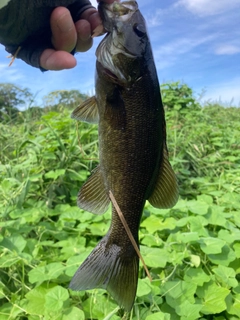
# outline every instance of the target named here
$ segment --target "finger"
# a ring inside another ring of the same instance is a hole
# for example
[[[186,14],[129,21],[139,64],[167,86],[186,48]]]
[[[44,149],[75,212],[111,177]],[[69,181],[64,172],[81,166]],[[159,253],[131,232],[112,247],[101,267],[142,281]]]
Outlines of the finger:
[[[69,69],[75,67],[77,63],[76,60],[73,55],[65,51],[56,51],[52,49],[45,49],[41,55],[40,60],[40,66],[45,69],[48,70],[56,70]]]
[[[85,19],[86,20],[90,23],[91,31],[91,36],[94,37],[100,35],[104,33],[104,29],[102,24],[102,20],[101,19],[98,11],[94,9],[95,10],[89,9],[91,10],[87,10],[81,15],[81,19]]]
[[[77,42],[76,51],[80,52],[84,52],[88,50],[92,47],[93,41],[91,37],[91,27],[90,23],[86,20],[79,20],[75,25],[77,32],[78,37]]]
[[[77,41],[77,34],[75,28],[75,26],[70,13],[68,9],[64,7],[58,7],[53,10],[53,11],[51,15],[50,22],[52,33],[52,43],[55,49],[58,50],[62,50],[70,52],[74,49]]]
[[[99,24],[103,24],[102,23],[101,19],[97,10],[93,8],[90,9],[85,11],[84,11],[80,18],[85,20],[89,21],[89,22],[91,26],[91,31],[93,31]]]

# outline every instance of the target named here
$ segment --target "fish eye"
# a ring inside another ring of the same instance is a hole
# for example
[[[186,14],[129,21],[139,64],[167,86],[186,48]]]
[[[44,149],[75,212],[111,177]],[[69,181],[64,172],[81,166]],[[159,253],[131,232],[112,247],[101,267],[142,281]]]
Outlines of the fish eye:
[[[133,29],[135,32],[139,37],[143,37],[146,33],[146,30],[143,24],[134,24]]]

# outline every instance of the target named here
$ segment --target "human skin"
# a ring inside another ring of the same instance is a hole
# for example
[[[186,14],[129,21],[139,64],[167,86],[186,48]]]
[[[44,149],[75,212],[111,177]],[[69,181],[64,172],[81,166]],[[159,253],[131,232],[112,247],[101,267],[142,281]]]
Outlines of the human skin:
[[[102,23],[98,12],[95,8],[91,8],[84,11],[79,20],[75,24],[73,21],[69,10],[64,7],[58,7],[53,10],[50,18],[50,22],[52,33],[52,43],[55,49],[45,49],[41,55],[40,62],[41,67],[47,70],[56,70],[69,69],[75,67],[77,63],[76,59],[70,52],[74,49],[79,52],[84,52],[90,49],[93,42],[92,35],[95,29],[103,24]],[[114,2],[116,0],[102,0],[103,2],[110,3]]]

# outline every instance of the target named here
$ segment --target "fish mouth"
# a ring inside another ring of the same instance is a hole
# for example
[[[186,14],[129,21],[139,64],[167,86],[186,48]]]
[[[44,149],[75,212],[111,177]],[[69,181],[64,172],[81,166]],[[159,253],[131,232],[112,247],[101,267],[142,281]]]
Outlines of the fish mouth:
[[[123,55],[129,59],[135,59],[136,55],[132,54],[119,40],[118,29],[125,23],[131,19],[133,14],[138,10],[138,5],[136,1],[125,1],[120,3],[119,2],[115,2],[108,4],[100,2],[99,7],[99,11],[103,21],[104,28],[108,33],[100,43],[96,51],[96,56],[98,61],[102,66],[105,74],[109,76],[113,80],[118,81],[122,83],[126,83],[132,80],[130,77],[124,75],[120,68],[115,65],[113,57],[119,54]]]
[[[99,5],[99,12],[103,19],[103,23],[106,30],[107,31],[111,31],[111,23],[108,21],[112,21],[117,18],[121,21],[124,22],[130,19],[133,13],[137,10],[138,10],[138,5],[136,1],[128,1],[118,2],[114,1],[113,3],[109,4],[108,4],[101,2]],[[110,29],[109,27],[110,24]]]

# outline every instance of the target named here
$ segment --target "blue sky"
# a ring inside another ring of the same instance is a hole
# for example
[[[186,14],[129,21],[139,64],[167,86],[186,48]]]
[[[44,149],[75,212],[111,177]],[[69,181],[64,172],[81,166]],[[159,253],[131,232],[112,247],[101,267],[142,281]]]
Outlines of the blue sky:
[[[146,20],[151,41],[160,83],[171,81],[181,81],[189,85],[194,91],[196,98],[204,91],[201,101],[220,101],[240,107],[240,0],[138,0],[140,9]],[[43,96],[54,90],[67,90],[76,89],[82,92],[91,95],[94,91],[95,52],[97,45],[101,39],[95,39],[94,46],[86,53],[77,53],[78,66],[73,69],[61,71],[50,71],[42,73],[37,69],[31,67],[17,59],[12,66],[8,67],[9,60],[3,46],[0,45],[0,82],[10,82],[20,86],[29,88],[33,94],[37,94],[37,104],[41,105]],[[93,5],[96,5],[96,1],[92,0]]]

